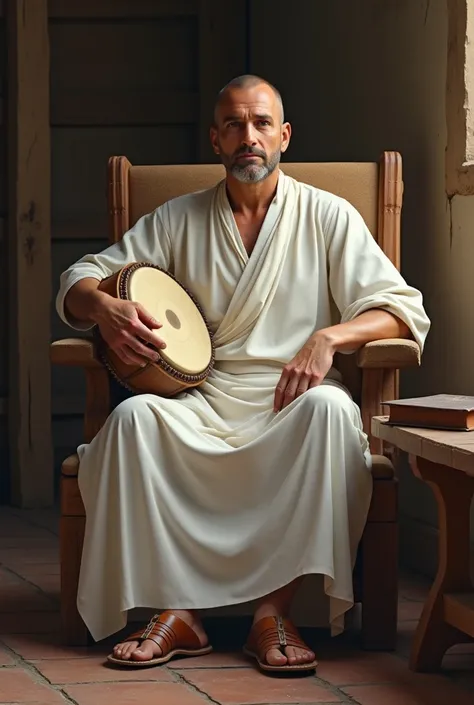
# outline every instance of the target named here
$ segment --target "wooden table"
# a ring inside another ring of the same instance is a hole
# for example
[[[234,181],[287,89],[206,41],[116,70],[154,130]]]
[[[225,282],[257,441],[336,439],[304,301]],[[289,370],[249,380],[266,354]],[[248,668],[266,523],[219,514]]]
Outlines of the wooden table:
[[[415,671],[433,671],[439,669],[445,652],[455,644],[471,640],[474,636],[474,591],[470,574],[470,508],[474,490],[474,432],[457,432],[392,426],[387,424],[387,417],[378,416],[372,418],[372,434],[386,443],[408,453],[412,470],[416,476],[431,486],[437,501],[439,521],[439,544],[438,571],[426,601],[415,635],[409,662],[410,668]]]

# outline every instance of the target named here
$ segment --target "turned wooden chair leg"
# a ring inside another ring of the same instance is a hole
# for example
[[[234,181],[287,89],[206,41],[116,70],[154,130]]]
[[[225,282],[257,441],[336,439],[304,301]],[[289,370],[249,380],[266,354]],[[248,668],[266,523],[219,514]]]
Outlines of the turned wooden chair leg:
[[[85,516],[62,516],[60,524],[61,581],[61,613],[62,637],[64,644],[72,646],[86,646],[90,640],[90,635],[77,609],[77,594],[85,526]]]
[[[386,523],[367,523],[361,542],[361,560],[360,585],[362,601],[362,645],[364,649],[389,651],[395,649],[397,636],[398,592],[398,522],[388,522]]]

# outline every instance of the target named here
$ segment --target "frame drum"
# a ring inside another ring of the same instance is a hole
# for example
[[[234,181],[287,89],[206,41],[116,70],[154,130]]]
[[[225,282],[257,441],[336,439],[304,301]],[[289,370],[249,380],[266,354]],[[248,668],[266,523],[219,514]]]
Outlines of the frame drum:
[[[214,364],[214,346],[207,322],[197,301],[172,275],[155,265],[145,262],[136,262],[126,266],[100,283],[99,290],[117,298],[141,304],[149,314],[162,324],[162,328],[156,330],[156,334],[166,342],[167,347],[163,349],[147,344],[161,356],[156,362],[144,359],[144,367],[137,364],[126,364],[112,351],[96,329],[99,356],[111,374],[127,389],[136,393],[149,393],[170,397],[189,388],[198,386],[206,380]]]

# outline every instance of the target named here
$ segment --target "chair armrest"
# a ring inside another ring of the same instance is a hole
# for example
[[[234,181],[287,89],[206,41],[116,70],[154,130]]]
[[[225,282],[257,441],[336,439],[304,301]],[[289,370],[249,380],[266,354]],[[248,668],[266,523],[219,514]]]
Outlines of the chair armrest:
[[[402,339],[388,339],[373,341],[368,343],[358,350],[356,356],[358,367],[365,369],[397,369],[409,367],[415,367],[421,365],[421,353],[419,345],[414,340]]]
[[[102,364],[97,357],[94,342],[90,339],[69,338],[56,341],[51,344],[50,349],[50,356],[53,364],[73,366],[77,366],[87,368],[95,368],[102,367]]]
[[[84,413],[84,432],[85,442],[89,443],[103,426],[110,412],[110,399],[109,376],[107,369],[99,360],[96,354],[95,345],[91,339],[77,339],[71,338],[53,342],[50,347],[50,357],[53,364],[82,367],[85,373],[86,381],[86,401]]]

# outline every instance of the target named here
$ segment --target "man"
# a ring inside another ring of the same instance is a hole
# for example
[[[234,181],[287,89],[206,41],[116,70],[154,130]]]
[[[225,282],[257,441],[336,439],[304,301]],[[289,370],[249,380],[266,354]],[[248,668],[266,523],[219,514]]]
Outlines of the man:
[[[77,607],[96,641],[124,627],[128,610],[138,606],[166,610],[146,630],[117,645],[109,658],[115,663],[138,666],[163,663],[177,653],[202,654],[211,650],[198,615],[200,609],[258,600],[254,623],[245,648],[264,670],[313,670],[316,660],[287,617],[292,598],[304,574],[323,573],[333,634],[342,631],[344,614],[353,605],[352,570],[371,499],[370,454],[359,411],[332,365],[335,352],[350,352],[376,338],[413,337],[422,347],[430,325],[418,291],[409,287],[375,242],[357,211],[342,199],[289,178],[279,169],[280,155],[288,148],[291,134],[278,91],[260,77],[246,76],[232,80],[218,95],[210,140],[226,169],[226,178],[214,188],[174,199],[143,218],[119,242],[97,255],[84,257],[62,275],[57,304],[62,319],[80,330],[97,325],[108,344],[128,363],[157,355],[139,339],[164,347],[159,325],[140,305],[115,299],[97,290],[100,281],[131,261],[147,260],[169,270],[198,298],[213,332],[216,345],[216,365],[209,379],[199,388],[170,399],[141,394],[119,404],[91,444],[80,446],[80,488],[86,510],[87,522]]]

